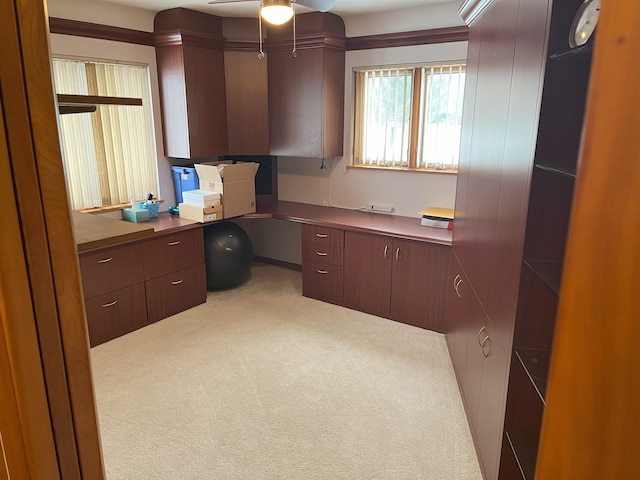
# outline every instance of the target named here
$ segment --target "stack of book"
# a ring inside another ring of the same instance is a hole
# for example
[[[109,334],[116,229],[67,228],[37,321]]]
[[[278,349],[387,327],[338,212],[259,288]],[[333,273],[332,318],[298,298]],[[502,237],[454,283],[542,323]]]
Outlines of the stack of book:
[[[421,216],[421,225],[426,226],[446,229],[451,230],[453,229],[454,219],[454,211],[453,209],[437,207],[430,207],[418,212]]]

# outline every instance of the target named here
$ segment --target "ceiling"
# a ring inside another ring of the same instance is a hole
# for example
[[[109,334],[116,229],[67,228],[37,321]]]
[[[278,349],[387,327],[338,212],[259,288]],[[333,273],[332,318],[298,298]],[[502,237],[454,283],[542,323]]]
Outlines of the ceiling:
[[[257,14],[259,0],[249,0],[221,5],[209,5],[207,0],[101,0],[105,2],[131,6],[154,11],[154,12],[177,7],[183,7],[212,14],[223,17],[251,17]],[[445,3],[461,3],[462,0],[336,0],[331,12],[343,17],[353,15],[424,6],[432,4]],[[299,14],[312,11],[304,7],[295,7]]]

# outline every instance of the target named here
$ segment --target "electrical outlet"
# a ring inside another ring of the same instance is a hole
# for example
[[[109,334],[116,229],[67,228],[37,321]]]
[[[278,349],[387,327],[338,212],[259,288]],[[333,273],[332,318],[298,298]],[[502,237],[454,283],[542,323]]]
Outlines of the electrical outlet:
[[[391,213],[394,211],[394,207],[389,205],[377,204],[367,204],[367,211],[378,212]]]

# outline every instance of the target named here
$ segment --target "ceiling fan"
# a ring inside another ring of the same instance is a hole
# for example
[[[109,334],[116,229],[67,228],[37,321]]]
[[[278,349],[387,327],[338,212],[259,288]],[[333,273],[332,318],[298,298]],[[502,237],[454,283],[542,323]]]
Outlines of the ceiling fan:
[[[295,15],[295,5],[297,4],[321,12],[327,12],[334,6],[334,0],[211,0],[207,3],[211,5],[216,5],[243,2],[259,2],[259,28],[260,50],[258,54],[258,58],[264,58],[264,54],[262,46],[263,41],[262,30],[262,19],[272,24],[277,25],[283,24],[293,18],[293,48],[292,55],[297,57],[296,48]]]

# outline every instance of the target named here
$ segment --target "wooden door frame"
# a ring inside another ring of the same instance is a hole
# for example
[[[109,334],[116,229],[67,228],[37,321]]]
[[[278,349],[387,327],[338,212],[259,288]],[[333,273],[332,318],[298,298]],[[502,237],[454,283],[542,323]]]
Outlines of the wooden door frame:
[[[2,248],[0,252],[0,304],[4,341],[0,343],[0,355],[7,355],[11,377],[6,383],[11,386],[17,409],[19,432],[23,439],[25,456],[22,462],[11,450],[6,452],[8,466],[23,464],[29,473],[9,471],[14,478],[81,478],[102,480],[104,475],[91,372],[88,338],[77,255],[62,163],[50,62],[48,19],[44,2],[24,2],[13,0],[0,3],[0,96],[2,100],[3,128],[7,146],[0,157],[2,181]]]

